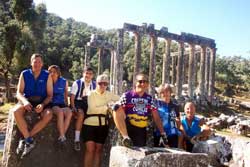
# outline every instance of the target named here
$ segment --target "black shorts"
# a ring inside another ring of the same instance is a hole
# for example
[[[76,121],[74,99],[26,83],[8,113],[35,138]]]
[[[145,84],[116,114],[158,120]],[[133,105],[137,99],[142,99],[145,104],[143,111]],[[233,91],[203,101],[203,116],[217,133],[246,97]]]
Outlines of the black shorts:
[[[27,98],[31,105],[35,108],[37,105],[42,103],[43,101],[41,97],[39,96],[32,96]],[[45,106],[44,107],[45,109]]]
[[[106,139],[108,135],[108,130],[109,130],[108,126],[95,126],[83,125],[82,131],[83,141],[84,142],[90,141],[94,141],[95,143],[104,144]]]
[[[67,105],[63,104],[58,104],[54,103],[53,105],[53,102],[50,106],[51,108],[57,106],[61,108],[69,107]]]
[[[88,107],[87,96],[86,96],[81,99],[83,100],[77,100],[73,101],[75,102],[75,107],[78,109],[82,109],[85,114],[86,114]]]
[[[173,148],[178,148],[178,135],[170,135],[172,136],[167,136],[168,141],[168,145]],[[154,146],[157,147],[163,147],[165,146],[161,146],[159,145],[160,137],[160,136],[154,136]]]
[[[37,97],[29,97],[27,98],[29,103],[33,106],[34,109],[37,105],[42,104],[43,100],[41,98]],[[45,109],[46,108],[50,108],[51,104],[48,104],[43,107]],[[24,105],[23,104],[23,103],[19,101],[18,104]]]
[[[131,125],[127,120],[126,122],[128,135],[131,139],[133,143],[134,147],[135,146],[141,147],[146,146],[146,128],[142,128]]]

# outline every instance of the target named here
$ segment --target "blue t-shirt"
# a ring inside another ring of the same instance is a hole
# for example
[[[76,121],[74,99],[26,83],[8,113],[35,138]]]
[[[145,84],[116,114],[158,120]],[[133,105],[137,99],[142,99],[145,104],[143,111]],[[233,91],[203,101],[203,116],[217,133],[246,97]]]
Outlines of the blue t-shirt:
[[[66,79],[65,79],[62,77],[58,78],[58,79],[56,83],[54,83],[53,88],[53,96],[52,103],[55,104],[65,104],[65,98],[64,96],[66,83]]]
[[[179,113],[178,106],[171,101],[170,102],[168,105],[166,102],[159,100],[158,99],[155,103],[160,117],[163,125],[164,130],[168,136],[174,135],[178,135],[178,131],[179,131],[177,127],[175,119],[178,117],[179,117]],[[160,136],[160,133],[158,129],[156,129],[154,133],[155,136]]]
[[[181,122],[185,131],[188,136],[192,138],[193,137],[199,134],[200,132],[201,134],[201,129],[199,125],[200,120],[201,119],[195,116],[192,121],[191,126],[188,125],[188,122],[185,115]]]

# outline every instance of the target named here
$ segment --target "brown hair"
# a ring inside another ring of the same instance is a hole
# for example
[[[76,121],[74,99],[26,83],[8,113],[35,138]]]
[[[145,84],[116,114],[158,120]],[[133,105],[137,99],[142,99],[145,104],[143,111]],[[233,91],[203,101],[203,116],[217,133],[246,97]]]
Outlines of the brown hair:
[[[42,60],[42,55],[38,53],[34,53],[34,55],[33,53],[30,59],[31,63],[32,61],[32,60],[38,57],[40,57]]]
[[[59,66],[55,65],[51,65],[50,67],[49,65],[48,71],[52,70],[50,69],[55,69],[58,75],[59,78],[61,75],[61,71]]]
[[[83,70],[83,72],[90,71],[92,71],[94,74],[94,72],[93,68],[89,67],[84,67]]]

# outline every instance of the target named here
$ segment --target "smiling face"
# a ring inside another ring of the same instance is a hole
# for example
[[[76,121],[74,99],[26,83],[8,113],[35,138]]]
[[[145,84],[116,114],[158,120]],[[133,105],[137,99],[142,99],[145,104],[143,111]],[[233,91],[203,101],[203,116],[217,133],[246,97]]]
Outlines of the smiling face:
[[[169,100],[171,96],[171,91],[168,89],[163,89],[163,92],[162,90],[160,94],[162,98],[162,99],[167,100]]]
[[[96,82],[97,80],[97,88],[96,88],[99,93],[104,93],[106,90],[108,86],[109,80],[108,81],[108,76],[104,74],[98,76]]]
[[[55,81],[59,78],[60,74],[58,73],[60,73],[59,68],[58,66],[53,65],[49,67],[48,70],[51,76],[53,81]]]
[[[43,66],[43,62],[41,57],[39,56],[32,56],[31,61],[32,71],[36,73],[36,72],[40,72]]]
[[[84,81],[89,82],[93,79],[94,74],[92,70],[85,70],[83,73],[83,75]]]
[[[187,102],[184,108],[184,112],[185,110],[186,117],[188,120],[192,120],[194,118],[195,112],[195,107],[193,103],[192,102],[188,102],[188,104]]]
[[[104,93],[106,91],[108,84],[107,82],[98,82],[97,85],[97,89],[100,93]]]
[[[141,94],[142,94],[147,91],[149,85],[147,76],[143,75],[144,74],[140,74],[136,76],[135,91],[136,93]]]

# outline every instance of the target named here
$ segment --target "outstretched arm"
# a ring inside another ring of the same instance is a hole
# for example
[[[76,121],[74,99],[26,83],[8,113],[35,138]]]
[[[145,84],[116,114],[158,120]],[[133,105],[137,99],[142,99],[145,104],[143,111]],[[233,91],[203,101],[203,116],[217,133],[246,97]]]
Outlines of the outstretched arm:
[[[152,112],[152,116],[155,123],[161,134],[165,133],[163,127],[162,122],[159,115],[157,110],[153,111]]]
[[[126,117],[124,109],[120,106],[119,109],[118,109],[114,112],[113,113],[114,121],[117,128],[120,132],[123,137],[128,137],[128,134],[126,125],[125,121]]]

